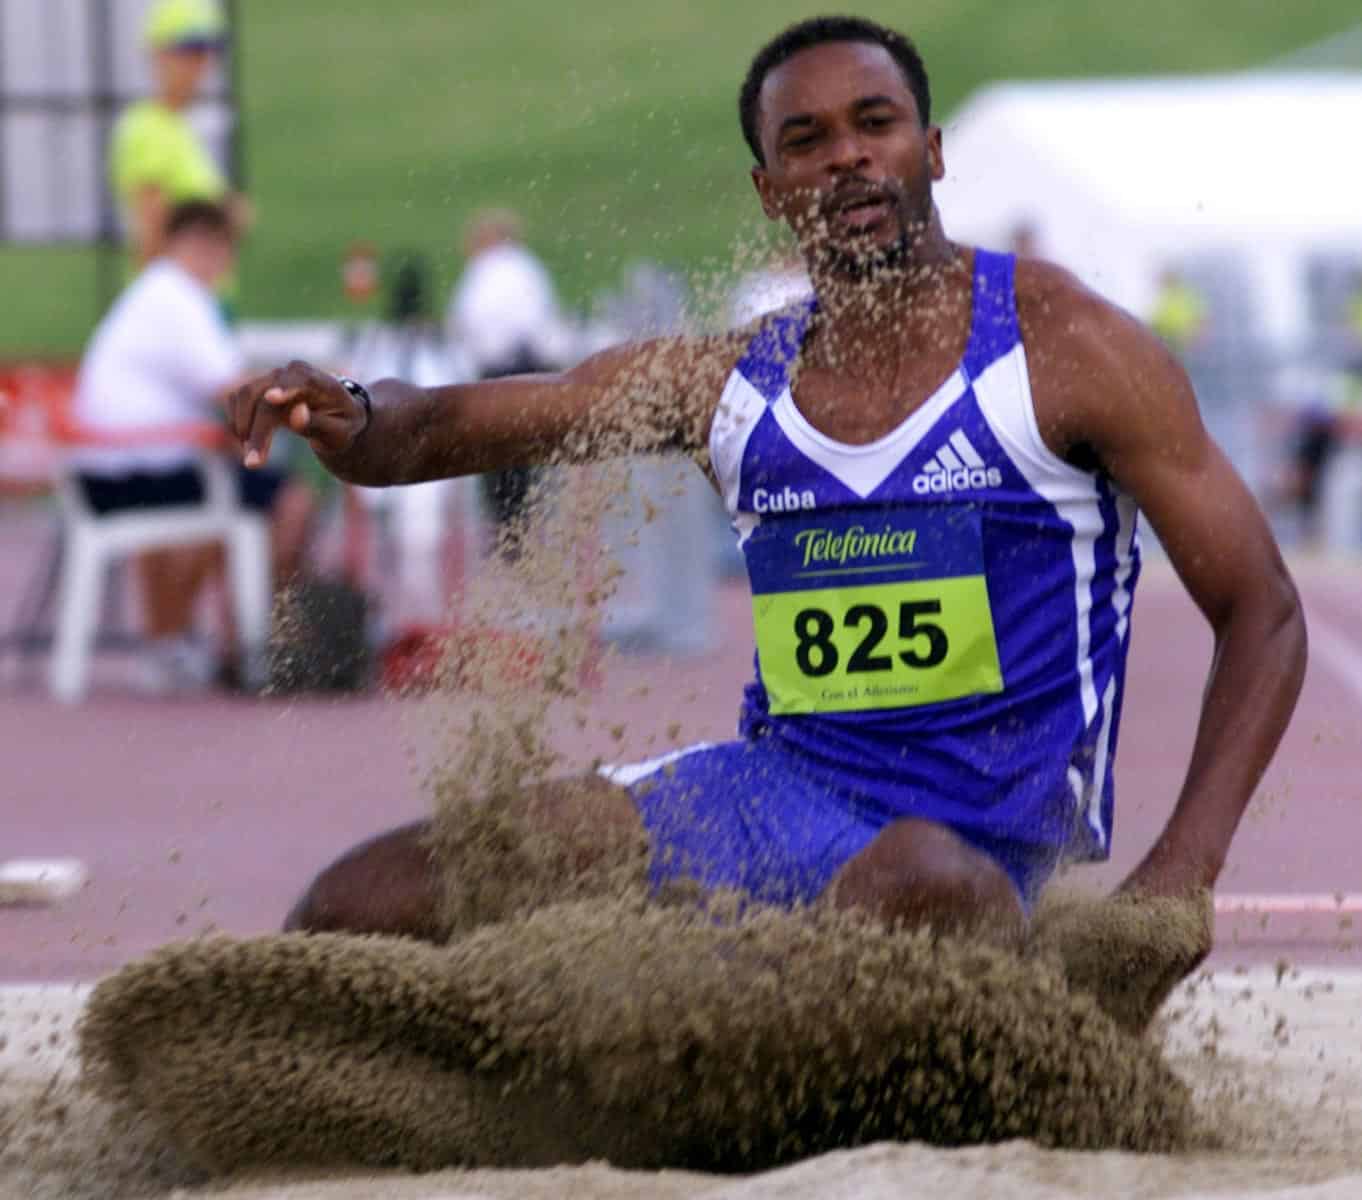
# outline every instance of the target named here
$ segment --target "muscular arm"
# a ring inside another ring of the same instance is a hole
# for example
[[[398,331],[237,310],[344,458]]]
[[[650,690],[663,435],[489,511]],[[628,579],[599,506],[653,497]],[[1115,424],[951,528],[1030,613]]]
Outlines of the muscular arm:
[[[284,424],[309,440],[328,470],[350,482],[368,485],[402,484],[549,461],[579,462],[613,455],[678,449],[703,458],[708,429],[727,374],[740,350],[732,338],[665,339],[607,350],[563,373],[522,376],[424,389],[392,379],[372,386],[373,415],[366,428],[358,404],[325,373],[300,362],[251,382],[234,395],[230,404],[232,428],[245,447],[248,464],[263,458],[275,429]]]
[[[1213,630],[1215,647],[1188,771],[1169,823],[1122,888],[1153,894],[1181,894],[1212,886],[1223,868],[1234,832],[1290,718],[1304,677],[1307,635],[1298,596],[1264,517],[1245,484],[1203,428],[1187,376],[1158,341],[1136,321],[1087,292],[1056,269],[1036,264],[1018,269],[1019,302],[1042,435],[1060,456],[1089,451],[1121,487],[1132,495],[1160,538],[1176,571]]]

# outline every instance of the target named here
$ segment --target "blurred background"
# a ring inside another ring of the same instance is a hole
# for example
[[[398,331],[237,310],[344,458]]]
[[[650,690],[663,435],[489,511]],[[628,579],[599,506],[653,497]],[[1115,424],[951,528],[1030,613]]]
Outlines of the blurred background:
[[[736,84],[760,41],[816,4],[702,2],[646,14],[610,0],[569,11],[551,4],[333,0],[0,0],[0,440],[0,485],[9,496],[41,501],[61,472],[76,367],[100,319],[149,253],[116,148],[129,113],[152,100],[173,107],[221,176],[207,194],[242,202],[240,258],[219,294],[247,371],[301,356],[366,379],[394,372],[426,383],[565,365],[626,336],[734,324],[802,290],[801,267],[756,210],[735,114]],[[908,30],[928,62],[949,171],[937,195],[952,237],[1053,259],[1154,327],[1189,369],[1209,427],[1257,492],[1286,544],[1352,554],[1362,549],[1362,161],[1347,151],[1348,131],[1362,126],[1362,26],[1351,0],[1280,6],[1225,0],[1198,5],[1031,0],[1028,4],[861,4],[862,13]],[[274,465],[314,486],[291,520],[289,561],[304,565],[328,519],[342,513],[345,571],[361,586],[398,578],[386,636],[444,612],[454,557],[466,563],[524,503],[528,474],[394,498],[330,490],[299,448]],[[666,575],[684,538],[720,578],[739,569],[717,509],[694,478],[692,496],[624,558],[628,583],[605,631],[623,646],[701,651],[713,639],[671,636],[654,610],[684,582]],[[44,588],[35,583],[19,631],[34,645]],[[662,494],[672,475],[635,463],[636,488]],[[704,587],[685,602],[691,628],[706,622]]]
[[[232,201],[242,234],[238,259],[217,294],[243,371],[302,356],[366,380],[394,372],[427,383],[566,364],[626,336],[728,325],[784,300],[803,286],[798,265],[759,217],[736,116],[736,90],[753,52],[778,29],[823,7],[803,0],[698,0],[682,5],[440,0],[224,0],[205,18],[198,0],[0,0],[0,679],[0,723],[28,730],[29,763],[0,785],[23,811],[9,853],[56,852],[45,796],[82,790],[92,772],[57,752],[79,727],[114,762],[135,736],[155,739],[138,772],[164,770],[184,796],[221,769],[205,747],[181,762],[163,742],[169,687],[140,687],[123,665],[145,648],[137,585],[110,550],[69,622],[76,649],[55,667],[72,545],[100,526],[69,486],[77,371],[99,323],[138,274],[136,193],[119,193],[116,142],[127,113],[180,87],[174,107],[220,176],[204,194]],[[927,61],[948,169],[937,198],[952,237],[1056,260],[1151,325],[1189,368],[1209,427],[1245,474],[1291,551],[1342,564],[1362,553],[1362,157],[1353,148],[1362,120],[1362,16],[1354,0],[1269,5],[1250,0],[1014,0],[924,0],[912,5],[863,0],[854,9],[912,35]],[[299,504],[269,513],[274,582],[307,581],[308,624],[330,629],[313,656],[339,666],[292,682],[296,695],[419,682],[464,581],[517,552],[496,534],[542,479],[507,477],[379,495],[331,486],[295,445],[273,464]],[[599,632],[646,681],[660,656],[691,663],[697,688],[724,691],[689,732],[724,735],[750,658],[750,621],[725,520],[697,473],[674,462],[628,463],[638,501],[602,531],[625,573]],[[389,758],[338,754],[331,784],[350,796],[351,833],[372,832]],[[1338,627],[1323,627],[1343,698],[1362,702],[1362,640],[1347,630],[1354,576],[1330,576]],[[260,597],[228,570],[221,608],[207,596],[193,616],[219,650],[250,633]],[[196,680],[207,697],[255,692],[251,662],[226,654]],[[86,701],[99,726],[75,726],[47,697]],[[291,716],[366,731],[373,714]],[[190,707],[174,713],[207,731],[223,713]],[[227,513],[223,539],[261,532]],[[301,868],[279,859],[274,897]]]
[[[491,204],[520,209],[568,304],[587,307],[632,258],[656,259],[693,276],[727,269],[757,220],[735,117],[735,90],[752,52],[771,31],[819,6],[762,0],[738,6],[705,0],[656,12],[609,0],[571,9],[525,0],[488,5],[406,0],[380,5],[358,0],[231,0],[231,53],[196,113],[261,213],[243,256],[240,310],[250,320],[350,316],[337,273],[346,248],[357,240],[427,252],[442,296],[461,267],[458,232],[468,215]],[[1193,5],[1157,0],[1134,11],[1117,0],[894,4],[866,0],[856,11],[903,28],[917,40],[929,66],[955,187],[942,193],[955,206],[981,170],[973,130],[987,119],[1008,132],[1009,148],[1045,178],[1020,198],[1046,209],[1078,190],[1119,194],[1134,177],[1164,196],[1159,220],[1181,227],[1214,228],[1222,195],[1250,182],[1242,207],[1265,216],[1281,190],[1296,197],[1303,221],[1326,209],[1311,181],[1351,156],[1338,141],[1319,163],[1316,138],[1341,137],[1352,121],[1339,102],[1362,68],[1357,8],[1347,0],[1278,6],[1232,0]],[[148,0],[4,0],[0,5],[0,93],[3,97],[4,301],[0,355],[75,355],[100,313],[93,254],[80,246],[47,246],[68,232],[116,237],[111,206],[94,202],[90,187],[103,180],[101,139],[121,106],[150,88],[141,36]],[[1234,97],[1201,106],[1219,137],[1179,120],[1184,94],[1238,72],[1291,73],[1293,100],[1268,124]],[[1143,81],[1101,111],[1073,89],[994,91],[1000,84],[1079,80]],[[1199,180],[1223,169],[1224,187],[1189,212],[1180,175],[1191,167]],[[1106,189],[1083,184],[1081,164],[1097,177],[1123,156],[1130,164]],[[1134,195],[1129,210],[1110,205],[1111,223],[1155,219]],[[1006,196],[993,195],[998,226],[1017,224]],[[1130,301],[1144,304],[1149,290],[1121,281]],[[1055,253],[1070,251],[1056,230],[1043,228]],[[1355,193],[1328,198],[1356,214]],[[1142,125],[1145,142],[1125,142],[1127,128]],[[1119,131],[1107,118],[1123,109]],[[987,220],[971,208],[970,227]]]
[[[326,347],[324,328],[270,338],[270,323],[358,322],[380,316],[403,257],[420,256],[437,315],[464,267],[467,220],[490,206],[516,211],[567,315],[583,320],[608,308],[632,263],[659,264],[684,280],[691,315],[713,321],[764,234],[746,176],[747,156],[736,130],[734,91],[753,49],[768,32],[818,6],[759,0],[739,7],[707,0],[652,13],[608,0],[577,10],[523,0],[493,6],[405,0],[382,6],[354,0],[226,0],[227,48],[196,97],[190,119],[258,215],[243,245],[234,302],[253,358]],[[1035,0],[1017,5],[865,2],[857,11],[906,28],[924,50],[945,135],[949,176],[939,196],[952,235],[1051,256],[1167,334],[1188,360],[1214,430],[1267,499],[1317,501],[1319,464],[1280,453],[1307,424],[1346,404],[1351,385],[1334,371],[1362,345],[1362,164],[1345,146],[1362,113],[1362,31],[1350,0],[1283,6],[1224,0],[1193,6],[1161,0],[1134,11],[1117,0]],[[122,281],[120,208],[107,187],[109,133],[120,112],[153,87],[143,40],[150,0],[0,0],[0,363],[73,362]],[[380,285],[346,291],[342,264],[359,249],[373,252]]]

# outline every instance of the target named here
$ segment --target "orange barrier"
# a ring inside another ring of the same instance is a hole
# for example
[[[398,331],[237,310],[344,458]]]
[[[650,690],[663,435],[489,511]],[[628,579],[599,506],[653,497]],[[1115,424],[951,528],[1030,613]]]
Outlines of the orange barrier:
[[[0,365],[0,494],[25,494],[43,492],[49,487],[58,452],[59,432],[69,419],[77,367],[72,363],[20,363]]]
[[[45,429],[50,421],[68,412],[75,385],[77,365],[71,362],[22,362],[0,364],[0,432],[0,439],[12,436],[18,421],[25,417],[35,417]]]
[[[206,449],[227,449],[229,440],[221,424],[199,421],[107,432],[90,430],[75,419],[72,405],[78,367],[73,363],[39,363],[0,364],[0,487],[16,483],[47,484],[58,448],[71,445],[130,446],[164,443],[187,444]]]

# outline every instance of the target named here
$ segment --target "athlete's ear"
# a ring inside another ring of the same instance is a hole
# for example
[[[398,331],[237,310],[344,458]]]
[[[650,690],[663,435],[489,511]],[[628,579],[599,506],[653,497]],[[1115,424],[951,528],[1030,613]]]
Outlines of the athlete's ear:
[[[927,131],[927,147],[928,159],[932,181],[938,181],[944,178],[945,171],[944,156],[941,127],[936,125],[930,125]]]
[[[768,220],[775,221],[782,220],[783,215],[777,201],[774,189],[769,176],[765,168],[759,165],[754,165],[751,169],[751,178],[759,197],[764,214]]]

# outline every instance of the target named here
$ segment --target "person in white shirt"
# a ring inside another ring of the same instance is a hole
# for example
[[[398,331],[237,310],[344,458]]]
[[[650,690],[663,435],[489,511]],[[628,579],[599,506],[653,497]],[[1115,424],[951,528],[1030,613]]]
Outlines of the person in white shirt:
[[[451,343],[461,348],[478,380],[563,368],[572,358],[576,336],[562,315],[548,269],[524,243],[520,217],[508,210],[491,208],[472,217],[464,234],[465,268],[454,288],[446,315],[446,332]],[[516,519],[523,513],[537,473],[529,468],[515,468],[486,474],[482,479],[484,497],[504,552],[510,559],[516,556]]]
[[[470,220],[464,235],[465,268],[453,290],[446,316],[447,334],[468,354],[479,377],[488,378],[504,375],[527,359],[558,364],[571,355],[573,334],[562,316],[549,272],[540,259],[524,244],[520,217],[507,209],[481,211]]]
[[[356,548],[352,582],[361,581],[366,590],[384,593],[383,626],[394,637],[445,621],[457,579],[444,551],[452,509],[463,506],[459,481],[440,480],[398,488],[351,488],[347,493],[347,519]],[[462,348],[449,343],[433,315],[429,264],[423,255],[404,251],[390,280],[383,319],[372,321],[359,328],[346,346],[342,361],[346,375],[359,379],[394,376],[427,386],[452,378],[466,380],[476,378]],[[381,518],[382,534],[375,538],[371,514]],[[375,547],[382,556],[380,570],[374,570]]]
[[[80,444],[69,456],[77,483],[91,507],[101,515],[131,508],[176,506],[204,501],[206,487],[199,465],[205,441],[220,420],[224,395],[245,375],[245,363],[221,312],[214,288],[235,267],[235,229],[225,208],[213,202],[191,201],[174,208],[167,221],[165,249],[122,293],[95,331],[82,359],[72,408]],[[210,546],[152,551],[139,556],[137,564],[150,646],[145,665],[148,685],[161,690],[209,682],[217,667],[212,655],[188,636],[203,583],[220,567],[221,547]],[[276,473],[255,482],[243,471],[243,502],[261,509],[271,508],[282,481]]]

